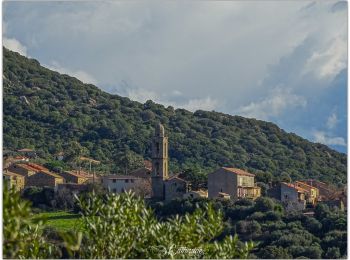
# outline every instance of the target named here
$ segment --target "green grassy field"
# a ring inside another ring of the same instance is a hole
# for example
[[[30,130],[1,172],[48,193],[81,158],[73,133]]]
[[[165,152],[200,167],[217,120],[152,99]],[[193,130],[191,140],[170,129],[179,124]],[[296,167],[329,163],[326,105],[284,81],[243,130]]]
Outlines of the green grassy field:
[[[81,215],[63,211],[55,211],[53,212],[45,212],[36,214],[33,218],[35,219],[37,218],[41,218],[45,220],[46,220],[45,226],[52,227],[59,231],[75,230],[80,229],[80,216]]]

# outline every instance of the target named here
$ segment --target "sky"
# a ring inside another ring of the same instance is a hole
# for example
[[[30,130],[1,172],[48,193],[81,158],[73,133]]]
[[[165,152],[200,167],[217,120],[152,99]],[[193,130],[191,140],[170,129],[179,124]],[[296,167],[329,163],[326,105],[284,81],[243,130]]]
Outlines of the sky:
[[[28,2],[8,1],[3,3],[3,45],[28,57],[34,58],[47,68],[76,77],[86,83],[91,83],[110,93],[117,94],[142,102],[150,99],[158,103],[195,111],[199,109],[215,111],[273,122],[288,132],[293,132],[311,141],[325,144],[341,152],[346,152],[347,130],[347,3],[341,1],[151,1],[94,1]]]

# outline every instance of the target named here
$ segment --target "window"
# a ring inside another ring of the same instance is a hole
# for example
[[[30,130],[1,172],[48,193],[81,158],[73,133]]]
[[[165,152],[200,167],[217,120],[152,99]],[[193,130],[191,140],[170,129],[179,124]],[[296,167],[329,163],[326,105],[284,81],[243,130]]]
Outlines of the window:
[[[156,153],[159,154],[160,150],[160,145],[157,141],[156,146]]]
[[[113,183],[116,183],[116,179],[113,179]]]
[[[125,179],[125,183],[128,183],[130,181],[127,179]]]
[[[117,191],[115,187],[112,191],[114,192],[112,193],[116,193]]]
[[[157,161],[156,166],[156,170],[155,168],[156,172],[156,175],[159,176],[159,164]]]
[[[133,179],[129,180],[132,182],[130,183],[134,183],[134,180]]]

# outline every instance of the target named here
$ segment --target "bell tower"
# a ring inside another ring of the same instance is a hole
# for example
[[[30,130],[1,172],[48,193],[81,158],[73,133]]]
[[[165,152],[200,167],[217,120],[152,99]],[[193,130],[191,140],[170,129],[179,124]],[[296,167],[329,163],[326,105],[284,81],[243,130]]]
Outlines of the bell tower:
[[[164,126],[161,124],[157,124],[155,128],[155,134],[152,140],[152,188],[153,198],[164,199],[164,182],[168,177],[168,137],[165,136]]]

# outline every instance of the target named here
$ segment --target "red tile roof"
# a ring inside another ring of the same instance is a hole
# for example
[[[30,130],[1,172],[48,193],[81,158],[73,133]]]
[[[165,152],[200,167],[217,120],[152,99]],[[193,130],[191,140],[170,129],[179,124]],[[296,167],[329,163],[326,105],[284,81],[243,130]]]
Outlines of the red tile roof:
[[[41,171],[39,169],[31,167],[30,165],[26,164],[18,164],[15,166],[18,166],[27,170],[36,172]]]
[[[28,163],[27,165],[37,170],[48,171],[49,171],[47,168],[41,165],[40,165],[33,163]]]
[[[287,186],[295,189],[299,192],[309,192],[305,189],[297,186],[295,184],[282,182],[282,184],[286,185]]]
[[[295,181],[296,185],[300,185],[298,184],[303,185],[310,188],[317,189],[317,188],[308,184],[304,182],[299,181]]]
[[[251,173],[245,171],[237,168],[235,168],[221,167],[225,170],[228,171],[237,175],[241,175],[250,176],[254,177],[255,175]]]

